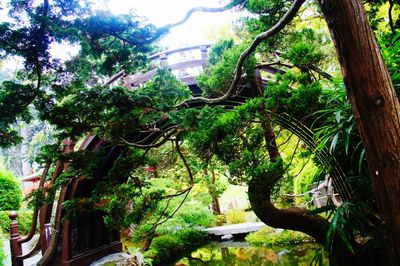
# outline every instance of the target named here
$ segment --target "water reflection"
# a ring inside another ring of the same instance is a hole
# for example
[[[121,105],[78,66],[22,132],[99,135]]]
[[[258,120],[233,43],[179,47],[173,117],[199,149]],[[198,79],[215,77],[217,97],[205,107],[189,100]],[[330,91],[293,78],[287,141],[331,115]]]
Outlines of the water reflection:
[[[202,266],[206,265],[227,266],[251,266],[278,265],[309,266],[314,257],[316,250],[320,247],[316,244],[301,244],[293,246],[281,246],[270,248],[257,247],[251,246],[246,242],[224,242],[220,243],[211,243],[196,250],[186,257],[181,259],[173,265],[178,266]]]

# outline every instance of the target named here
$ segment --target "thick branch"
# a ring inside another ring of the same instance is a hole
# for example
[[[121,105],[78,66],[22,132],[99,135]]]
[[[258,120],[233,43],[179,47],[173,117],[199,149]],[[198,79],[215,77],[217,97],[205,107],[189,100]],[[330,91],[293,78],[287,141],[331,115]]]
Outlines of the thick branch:
[[[319,216],[307,215],[307,210],[302,208],[294,207],[283,209],[278,209],[272,204],[269,189],[265,185],[265,181],[253,179],[249,182],[248,193],[250,202],[253,210],[261,221],[272,227],[294,230],[303,232],[313,237],[318,243],[324,244],[327,231],[329,227],[329,222],[325,219]]]
[[[183,19],[175,23],[169,24],[164,27],[169,29],[183,24],[196,12],[213,13],[223,12],[232,8],[239,4],[234,3],[234,1],[233,1],[228,4],[222,7],[216,7],[212,8],[208,7],[195,7],[191,9],[188,11]]]
[[[273,36],[283,29],[286,25],[290,23],[302,5],[306,0],[295,0],[290,8],[278,22],[270,29],[256,36],[250,45],[240,56],[237,63],[235,71],[235,75],[233,80],[229,88],[226,93],[222,96],[218,98],[192,97],[180,103],[175,107],[183,106],[189,102],[204,102],[210,104],[220,102],[227,99],[237,87],[240,81],[242,74],[242,69],[245,61],[255,50],[261,42]]]
[[[226,5],[222,7],[213,7],[215,8],[207,7],[195,7],[189,10],[186,14],[184,18],[177,22],[165,25],[165,26],[159,28],[151,38],[143,40],[143,41],[138,44],[136,42],[135,45],[142,45],[146,43],[150,43],[154,41],[164,34],[168,32],[171,29],[175,27],[179,26],[183,24],[195,13],[199,12],[210,13],[214,13],[223,12],[232,8],[236,6],[240,6],[246,2],[246,0],[242,0],[238,2],[234,1],[233,1]],[[118,35],[114,36],[128,43],[132,43],[132,42]]]
[[[172,135],[176,133],[177,129],[177,126],[172,126],[166,129],[162,132],[160,134],[152,143],[148,144],[138,144],[142,142],[140,142],[134,143],[136,142],[130,142],[125,139],[121,137],[118,138],[122,143],[128,146],[139,148],[152,148],[159,147],[169,140],[169,139]],[[158,142],[157,142],[161,137],[162,139],[162,140]],[[166,132],[171,131],[168,133]]]
[[[186,159],[182,153],[180,149],[180,147],[178,139],[176,141],[176,149],[187,170],[191,183],[192,184],[194,183],[194,179],[193,174],[189,165]]]

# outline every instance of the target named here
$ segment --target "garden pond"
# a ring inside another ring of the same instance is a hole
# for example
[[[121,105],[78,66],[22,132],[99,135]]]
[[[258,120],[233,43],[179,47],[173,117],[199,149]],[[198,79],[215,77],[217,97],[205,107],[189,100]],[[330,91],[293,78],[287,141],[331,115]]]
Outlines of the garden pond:
[[[275,265],[290,266],[288,265],[299,266],[306,266],[310,265],[320,247],[318,244],[312,243],[308,243],[286,246],[262,247],[257,247],[249,245],[246,241],[241,241],[237,242],[229,241],[227,242],[212,242],[201,247],[175,262],[170,264],[172,266],[214,266],[254,266]],[[322,264],[327,266],[327,263]]]

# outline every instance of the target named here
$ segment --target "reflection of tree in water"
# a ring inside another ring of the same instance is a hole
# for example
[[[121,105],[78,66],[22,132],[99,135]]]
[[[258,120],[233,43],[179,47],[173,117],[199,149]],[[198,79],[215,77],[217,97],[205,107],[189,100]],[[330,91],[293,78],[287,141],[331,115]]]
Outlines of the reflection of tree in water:
[[[247,266],[292,265],[305,266],[310,264],[319,246],[314,244],[307,244],[285,247],[283,246],[271,248],[253,247],[248,246],[244,247],[230,247],[222,246],[214,243],[205,247],[198,249],[189,256],[181,260],[174,265],[185,266],[202,266],[206,265],[219,266]]]

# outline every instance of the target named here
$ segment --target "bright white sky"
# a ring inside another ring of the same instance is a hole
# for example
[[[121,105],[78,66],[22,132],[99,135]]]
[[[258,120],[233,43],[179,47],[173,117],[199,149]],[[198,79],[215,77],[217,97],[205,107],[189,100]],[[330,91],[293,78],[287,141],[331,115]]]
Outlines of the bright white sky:
[[[103,0],[98,4],[104,7],[109,8],[113,13],[118,14],[126,12],[131,9],[135,10],[137,14],[147,17],[149,21],[157,26],[161,26],[179,21],[184,17],[187,11],[194,7],[198,6],[217,7],[225,5],[227,1],[223,2],[217,0]],[[225,25],[230,25],[239,15],[231,11],[227,11],[222,13],[196,13],[184,24],[173,29],[169,35],[163,39],[162,44],[171,48],[175,48],[183,46],[206,43],[211,42],[206,38],[206,33]]]

